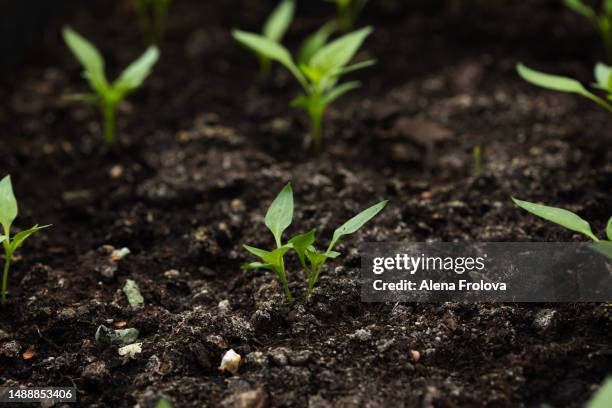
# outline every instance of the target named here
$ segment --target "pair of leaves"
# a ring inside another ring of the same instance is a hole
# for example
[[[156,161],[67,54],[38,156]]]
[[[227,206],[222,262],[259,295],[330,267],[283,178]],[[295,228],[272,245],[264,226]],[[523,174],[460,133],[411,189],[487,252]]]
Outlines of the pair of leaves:
[[[261,35],[237,30],[232,31],[233,37],[241,44],[285,66],[301,84],[308,94],[312,91],[311,83],[313,78],[338,77],[343,73],[341,69],[347,65],[354,56],[367,36],[373,31],[369,26],[343,36],[325,45],[314,51],[314,47],[305,52],[309,59],[302,55],[299,67],[294,61],[289,51],[282,45]],[[322,33],[317,41],[318,45],[324,36],[329,34]],[[374,62],[369,61],[370,65]]]
[[[113,99],[120,100],[129,93],[139,88],[150,73],[153,66],[157,61],[159,57],[159,51],[157,47],[153,46],[149,47],[140,57],[126,68],[112,84],[108,83],[105,73],[105,63],[102,56],[95,46],[79,34],[68,27],[63,28],[63,36],[66,43],[74,55],[84,68],[84,76],[89,82],[90,86],[95,93],[103,99]]]
[[[580,82],[574,79],[562,76],[548,74],[535,70],[529,68],[522,64],[517,64],[517,70],[520,76],[525,80],[537,86],[544,88],[562,92],[579,94],[597,103],[612,113],[612,105],[596,95],[587,90]],[[610,94],[612,94],[611,68],[600,63],[595,67],[596,87],[605,90]]]
[[[569,230],[580,233],[597,242],[601,241],[593,234],[589,223],[576,214],[570,211],[564,209],[537,204],[512,198],[513,201],[516,205],[533,214],[548,221],[555,223]],[[612,218],[610,218],[607,224],[606,233],[608,240],[612,241]]]

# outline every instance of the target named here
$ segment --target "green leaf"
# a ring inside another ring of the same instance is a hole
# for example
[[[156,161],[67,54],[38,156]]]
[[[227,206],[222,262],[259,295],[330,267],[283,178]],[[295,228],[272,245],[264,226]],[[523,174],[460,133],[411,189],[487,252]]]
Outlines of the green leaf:
[[[612,243],[607,241],[599,241],[601,242],[597,242],[590,244],[590,248],[599,253],[607,257],[608,258],[612,259]]]
[[[352,81],[340,85],[334,88],[325,95],[324,100],[325,104],[330,104],[338,98],[351,90],[358,88],[361,84],[357,81]]]
[[[263,258],[269,254],[269,251],[264,250],[254,247],[247,245],[243,245],[243,246],[247,251],[256,256],[263,259]]]
[[[562,226],[567,229],[580,233],[590,238],[594,241],[599,241],[597,237],[593,234],[589,223],[574,213],[564,209],[537,204],[512,198],[513,202],[518,206],[531,213],[539,217]]]
[[[325,73],[330,73],[348,64],[352,59],[366,38],[373,30],[371,27],[367,27],[345,35],[333,41],[319,49],[312,57],[309,62],[310,66],[316,68]]]
[[[261,262],[249,262],[251,263],[246,263],[242,265],[241,264],[241,269],[271,269],[273,265],[263,263]]]
[[[135,61],[128,66],[121,74],[117,80],[113,84],[113,88],[120,92],[122,96],[140,87],[144,81],[149,75],[153,66],[157,61],[159,57],[159,50],[156,46],[151,46]]]
[[[290,25],[294,15],[295,7],[295,0],[283,0],[275,9],[265,23],[263,29],[264,36],[276,42],[280,42]]]
[[[14,236],[10,244],[13,252],[21,246],[27,238],[28,238],[33,234],[43,229],[50,227],[51,225],[40,226],[36,225],[29,229],[21,231]]]
[[[376,60],[375,59],[371,59],[369,60],[368,60],[357,63],[341,68],[334,73],[335,76],[341,76],[346,74],[352,72],[371,66],[376,64]]]
[[[0,235],[0,243],[1,243],[6,240],[6,236],[2,235]]]
[[[595,67],[594,71],[596,82],[596,87],[598,88],[612,93],[612,77],[611,79],[612,68],[602,63],[597,63]]]
[[[315,242],[315,235],[316,229],[312,229],[312,230],[306,233],[295,236],[288,241],[288,242],[296,252],[300,261],[302,266],[306,269],[305,258],[305,253],[310,246]]]
[[[87,40],[79,34],[68,27],[64,27],[63,32],[63,36],[66,43],[74,55],[84,68],[84,76],[89,82],[91,87],[97,92],[103,92],[108,86],[104,71],[104,61],[98,50]]]
[[[163,397],[159,399],[159,400],[155,406],[155,408],[172,408],[172,404],[165,398]]]
[[[556,75],[552,75],[531,69],[522,64],[517,64],[517,70],[520,76],[525,80],[533,84],[544,88],[563,92],[576,93],[583,95],[589,93],[580,82],[570,78]]]
[[[608,240],[612,241],[612,216],[608,221],[606,231],[606,233]]]
[[[595,18],[596,14],[594,10],[589,6],[585,4],[580,0],[563,0],[564,4],[573,11],[578,13],[588,18]]]
[[[274,235],[277,246],[281,247],[281,238],[283,231],[292,223],[294,205],[292,188],[289,182],[285,186],[271,204],[265,216],[265,224],[272,233]]]
[[[319,30],[310,35],[304,40],[300,46],[297,59],[299,65],[304,65],[308,64],[313,55],[326,44],[329,38],[337,29],[337,21],[330,21],[322,26]]]
[[[594,395],[587,403],[586,408],[610,408],[610,401],[612,401],[612,377],[608,377],[599,389]]]
[[[16,218],[18,214],[18,208],[16,199],[14,195],[10,176],[5,176],[0,182],[0,225],[2,225],[6,236],[10,236],[10,229],[13,222]]]
[[[296,78],[305,88],[306,86],[305,79],[300,71],[293,61],[290,53],[285,47],[261,35],[242,31],[240,30],[233,30],[232,35],[236,41],[259,54],[263,55],[284,65]]]
[[[341,226],[334,231],[332,241],[329,247],[328,252],[329,252],[341,237],[345,235],[351,234],[355,232],[361,228],[367,222],[374,217],[385,207],[389,200],[385,200],[363,211],[347,221]]]

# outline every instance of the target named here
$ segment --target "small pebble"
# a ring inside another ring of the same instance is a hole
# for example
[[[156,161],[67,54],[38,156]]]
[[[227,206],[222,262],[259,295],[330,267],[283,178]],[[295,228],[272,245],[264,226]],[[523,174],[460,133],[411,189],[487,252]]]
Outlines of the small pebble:
[[[222,359],[219,369],[221,371],[226,371],[233,374],[238,370],[241,360],[241,356],[231,349],[226,352]]]

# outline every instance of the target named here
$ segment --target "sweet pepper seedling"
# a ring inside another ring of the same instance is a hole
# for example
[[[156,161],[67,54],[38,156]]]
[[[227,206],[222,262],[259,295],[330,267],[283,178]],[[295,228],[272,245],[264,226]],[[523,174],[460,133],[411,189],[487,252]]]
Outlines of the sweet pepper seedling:
[[[66,27],[63,31],[64,41],[84,68],[83,75],[90,85],[93,94],[86,94],[72,95],[70,99],[93,102],[99,106],[102,112],[104,128],[104,139],[107,145],[112,145],[115,141],[115,117],[118,104],[129,94],[141,87],[144,81],[149,75],[153,66],[159,58],[159,49],[155,46],[151,46],[135,61],[126,68],[112,84],[107,81],[105,74],[105,62],[98,50],[88,41],[70,28]]]
[[[167,16],[171,1],[172,0],[133,0],[134,9],[138,18],[141,30],[147,44],[160,44],[163,38],[165,32]]]
[[[295,236],[283,243],[282,234],[292,223],[294,207],[293,192],[289,182],[274,200],[269,208],[265,218],[265,224],[272,233],[276,244],[276,249],[268,251],[250,246],[244,244],[245,249],[259,258],[261,262],[253,262],[244,264],[243,269],[267,269],[276,273],[283,287],[286,296],[289,302],[294,301],[289,289],[284,260],[285,255],[290,251],[294,251],[305,271],[308,284],[307,297],[310,297],[322,270],[327,260],[336,258],[341,254],[332,250],[341,237],[354,233],[362,227],[385,207],[388,201],[383,201],[359,213],[334,231],[330,244],[324,252],[315,248],[315,229]]]
[[[13,254],[32,234],[50,226],[51,225],[41,226],[36,225],[29,229],[21,231],[13,236],[11,236],[11,227],[18,214],[18,207],[16,199],[14,195],[10,176],[5,176],[0,182],[0,224],[3,230],[3,235],[0,235],[0,242],[4,248],[5,258],[2,280],[1,291],[1,303],[3,306],[6,302],[8,276]]]
[[[372,31],[372,27],[367,27],[342,36],[327,44],[321,45],[326,39],[326,32],[321,32],[315,43],[307,47],[303,46],[299,62],[296,63],[290,53],[284,46],[261,35],[237,30],[233,30],[233,36],[238,42],[279,63],[289,70],[303,88],[303,93],[293,100],[292,105],[303,109],[308,113],[311,123],[311,144],[315,150],[320,150],[322,139],[322,121],[325,110],[328,105],[347,92],[359,86],[359,82],[355,81],[338,84],[339,79],[347,73],[373,65],[376,61],[370,60],[350,65],[349,64],[367,37]]]
[[[343,32],[347,32],[352,29],[359,15],[366,4],[368,0],[324,0],[335,4],[336,6],[338,16],[337,18],[340,27]]]

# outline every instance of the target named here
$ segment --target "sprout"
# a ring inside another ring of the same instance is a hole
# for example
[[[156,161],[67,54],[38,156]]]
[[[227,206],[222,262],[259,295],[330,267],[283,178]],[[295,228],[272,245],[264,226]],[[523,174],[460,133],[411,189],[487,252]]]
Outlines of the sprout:
[[[295,0],[282,0],[273,11],[265,22],[261,33],[264,38],[276,43],[280,43],[288,29],[293,19],[295,11]],[[271,64],[271,58],[257,49],[247,45],[247,48],[254,52],[258,59],[260,64],[260,74],[262,78],[266,79],[269,75]]]
[[[115,141],[115,117],[118,104],[129,94],[139,88],[150,73],[159,56],[158,48],[154,46],[149,47],[139,58],[127,67],[113,83],[109,84],[106,78],[104,68],[104,60],[99,52],[91,43],[74,31],[66,27],[63,31],[64,40],[74,55],[84,67],[83,77],[87,79],[94,94],[74,95],[70,99],[93,102],[100,106],[102,113],[104,125],[104,139],[107,145],[112,145]]]
[[[324,0],[331,3],[335,3],[337,9],[339,26],[343,32],[348,32],[353,28],[354,24],[362,10],[365,6],[368,0]]]
[[[293,192],[289,182],[271,204],[265,218],[265,224],[272,233],[276,244],[276,249],[268,251],[246,245],[243,247],[248,251],[259,258],[261,262],[253,262],[243,265],[243,269],[265,269],[273,271],[277,274],[282,285],[286,296],[290,303],[294,300],[289,290],[284,261],[284,256],[290,249],[294,251],[306,273],[308,283],[307,298],[311,296],[314,287],[327,260],[336,258],[341,254],[332,250],[340,238],[355,232],[378,214],[386,205],[387,201],[380,202],[356,215],[334,231],[330,244],[325,251],[318,250],[314,245],[316,238],[314,229],[305,233],[294,236],[283,244],[282,235],[285,229],[291,225],[293,216]]]
[[[293,100],[292,105],[304,109],[309,115],[312,130],[311,137],[312,146],[316,150],[320,149],[322,141],[322,120],[326,107],[342,95],[359,86],[359,82],[355,81],[338,84],[340,77],[350,72],[373,65],[375,61],[369,60],[351,65],[349,64],[368,35],[372,32],[372,28],[367,27],[343,36],[327,44],[325,42],[333,27],[329,26],[324,30],[320,30],[306,40],[300,51],[300,58],[296,64],[288,50],[279,43],[257,34],[234,30],[233,35],[238,42],[280,63],[290,71],[303,88],[303,93]]]
[[[601,12],[597,13],[592,7],[586,4],[581,0],[563,0],[566,6],[570,9],[586,18],[595,28],[598,32],[603,42],[604,47],[607,54],[608,62],[612,62],[612,0],[601,0]]]
[[[21,231],[13,236],[10,233],[11,227],[18,214],[18,208],[16,199],[13,192],[10,176],[6,176],[0,182],[0,224],[3,229],[3,235],[0,235],[0,240],[5,252],[5,260],[2,278],[1,295],[1,303],[3,306],[6,302],[8,275],[13,254],[24,242],[26,239],[36,232],[51,225],[41,226],[36,225],[29,229]]]
[[[171,0],[133,0],[134,8],[138,18],[141,30],[147,44],[160,44],[163,38],[166,26],[167,15]]]
[[[602,98],[587,90],[581,83],[574,79],[562,76],[548,74],[531,69],[522,64],[518,64],[517,69],[518,73],[524,80],[540,87],[566,93],[575,93],[583,96],[595,102],[607,110],[612,113],[612,104]],[[594,72],[596,82],[593,87],[605,92],[608,100],[612,100],[612,67],[606,65],[602,63],[598,63],[595,67]]]

